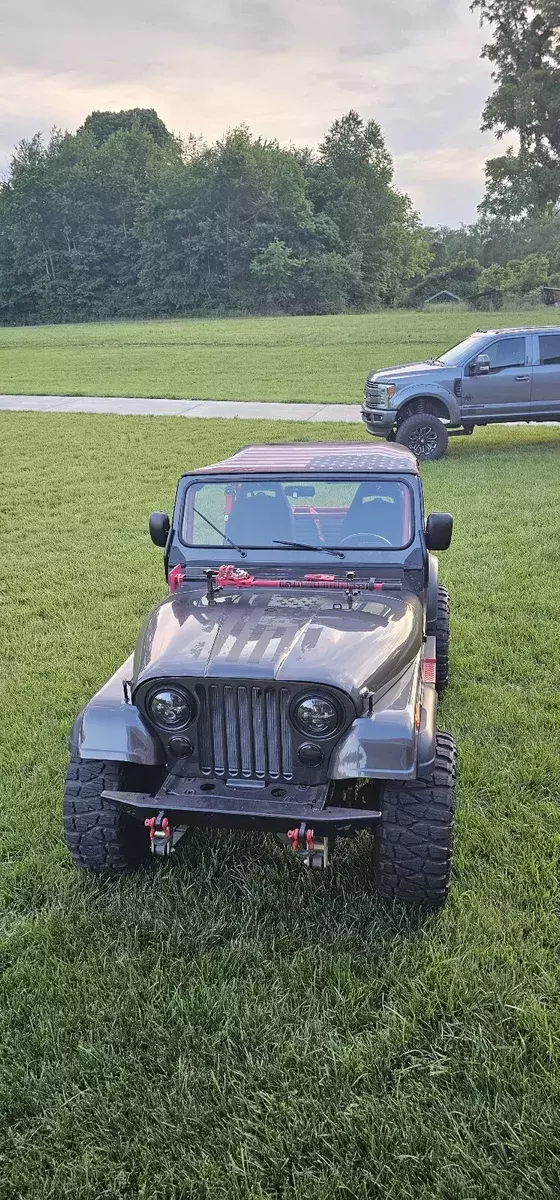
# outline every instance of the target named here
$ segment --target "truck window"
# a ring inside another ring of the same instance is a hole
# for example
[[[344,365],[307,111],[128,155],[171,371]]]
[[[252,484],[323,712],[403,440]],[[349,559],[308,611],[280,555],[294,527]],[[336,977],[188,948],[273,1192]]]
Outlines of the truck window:
[[[517,368],[525,366],[526,354],[526,337],[516,337],[503,339],[493,343],[481,353],[488,355],[490,362],[490,374],[496,373],[509,368]]]
[[[539,339],[540,351],[540,365],[560,365],[560,334],[542,335]]]

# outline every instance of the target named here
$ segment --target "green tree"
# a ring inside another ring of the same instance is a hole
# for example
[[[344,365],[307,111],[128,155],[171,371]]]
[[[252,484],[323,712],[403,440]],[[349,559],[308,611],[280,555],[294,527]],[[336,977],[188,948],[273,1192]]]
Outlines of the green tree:
[[[293,304],[294,299],[293,284],[294,271],[302,264],[302,260],[296,258],[288,245],[276,238],[255,256],[250,264],[250,270],[256,281],[255,297],[259,308],[266,311],[287,311]]]
[[[521,260],[513,260],[503,265],[494,265],[483,271],[479,278],[478,285],[479,292],[492,291],[508,292],[520,296],[526,295],[548,282],[550,271],[550,263],[547,255],[532,254]]]
[[[99,145],[88,131],[69,136],[56,132],[45,147],[39,136],[21,144],[12,159],[10,180],[0,190],[0,213],[4,267],[0,274],[3,280],[0,302],[5,319],[47,320],[56,321],[92,317],[133,315],[142,311],[142,296],[139,279],[140,248],[136,225],[139,207],[167,164],[168,153],[146,132],[136,125],[128,131],[120,130]]]
[[[491,28],[492,39],[482,51],[492,64],[495,89],[484,108],[482,129],[494,131],[499,140],[509,133],[518,135],[519,151],[509,149],[504,155],[488,160],[486,167],[486,190],[484,212],[507,218],[542,212],[560,200],[560,0],[534,0],[530,5],[524,0],[472,0],[472,7]]]
[[[184,163],[166,172],[143,206],[141,217],[142,246],[142,280],[148,302],[162,312],[194,311],[289,310],[298,303],[290,281],[299,277],[297,265],[320,255],[340,252],[342,244],[335,222],[323,214],[316,216],[309,198],[307,181],[297,155],[263,139],[253,139],[247,128],[235,129],[214,146],[192,145]]]
[[[352,110],[331,126],[320,148],[318,159],[309,166],[310,194],[316,212],[326,214],[338,228],[344,252],[360,255],[365,303],[394,302],[405,282],[427,268],[430,258],[427,241],[408,198],[401,195],[392,187],[393,165],[378,123],[372,120],[365,123],[356,111]]]
[[[135,128],[142,129],[152,137],[160,147],[178,145],[177,141],[167,128],[154,109],[144,109],[136,108],[117,112],[109,111],[95,111],[90,114],[78,130],[78,134],[83,132],[90,133],[98,144],[105,142],[116,132],[129,131]]]

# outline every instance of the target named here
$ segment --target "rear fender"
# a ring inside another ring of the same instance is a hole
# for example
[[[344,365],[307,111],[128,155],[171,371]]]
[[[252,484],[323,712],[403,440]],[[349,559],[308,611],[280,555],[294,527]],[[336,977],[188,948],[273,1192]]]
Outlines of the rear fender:
[[[73,755],[82,759],[104,760],[134,763],[146,766],[162,765],[166,761],[162,744],[155,734],[151,732],[143,720],[138,709],[125,699],[125,685],[133,676],[133,658],[132,654],[105,685],[95,694],[76,719],[70,737],[70,745]]]

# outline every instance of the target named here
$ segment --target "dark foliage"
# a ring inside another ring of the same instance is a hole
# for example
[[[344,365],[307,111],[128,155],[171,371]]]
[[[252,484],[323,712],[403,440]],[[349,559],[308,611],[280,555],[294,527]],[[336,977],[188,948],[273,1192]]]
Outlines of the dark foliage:
[[[8,181],[0,186],[0,321],[7,323],[50,322],[179,313],[278,312],[323,313],[394,302],[410,281],[429,266],[427,241],[408,199],[392,189],[392,163],[378,125],[351,112],[331,126],[317,155],[254,137],[243,127],[231,131],[219,142],[208,147],[192,139],[184,144],[171,134],[153,110],[134,109],[122,113],[93,112],[74,135],[55,132],[46,145],[38,135],[16,148]]]
[[[487,101],[483,116],[483,130],[493,130],[499,138],[511,133],[518,135],[519,149],[489,160],[486,167],[487,185],[483,210],[488,214],[504,217],[541,213],[557,204],[560,198],[560,0],[534,0],[530,5],[524,0],[474,0],[471,5],[490,26],[492,38],[482,52],[492,65],[495,89]]]

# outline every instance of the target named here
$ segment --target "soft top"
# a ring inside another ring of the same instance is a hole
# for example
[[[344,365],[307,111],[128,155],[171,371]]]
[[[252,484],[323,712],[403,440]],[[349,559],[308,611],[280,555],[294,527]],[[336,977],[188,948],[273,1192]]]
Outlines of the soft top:
[[[417,459],[406,447],[362,442],[350,443],[301,442],[257,445],[244,447],[230,457],[219,462],[197,469],[195,474],[218,473],[253,473],[346,472],[350,473],[377,472],[407,473],[417,475],[419,471]]]

